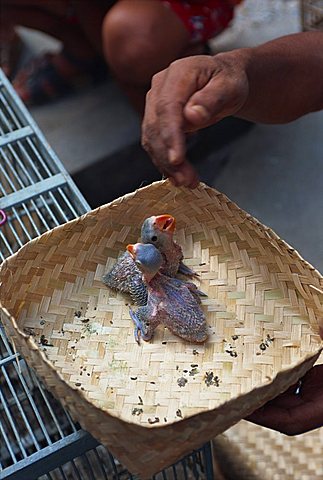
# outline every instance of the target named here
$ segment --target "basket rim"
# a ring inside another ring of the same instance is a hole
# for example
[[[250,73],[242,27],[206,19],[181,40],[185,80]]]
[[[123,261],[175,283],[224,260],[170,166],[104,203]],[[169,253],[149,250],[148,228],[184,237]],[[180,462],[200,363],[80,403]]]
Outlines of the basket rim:
[[[323,274],[309,262],[303,258],[301,254],[291,245],[280,237],[275,231],[241,208],[226,195],[215,188],[211,187],[201,181],[195,190],[203,190],[218,195],[224,201],[238,211],[243,214],[245,222],[257,228],[259,232],[265,235],[272,246],[280,253],[279,245],[284,247],[290,255],[294,256],[304,264],[322,283],[322,291],[319,292],[323,294]],[[167,178],[166,180],[157,181],[128,193],[79,216],[80,217],[70,220],[63,224],[56,226],[49,230],[34,238],[21,247],[13,254],[5,259],[0,265],[0,277],[2,269],[6,266],[7,262],[11,261],[23,251],[29,249],[34,243],[38,243],[42,239],[53,234],[53,232],[81,222],[83,218],[93,216],[102,209],[112,208],[116,207],[121,203],[135,196],[140,192],[157,188],[161,186],[173,186]],[[184,187],[172,187],[182,191],[190,190]]]

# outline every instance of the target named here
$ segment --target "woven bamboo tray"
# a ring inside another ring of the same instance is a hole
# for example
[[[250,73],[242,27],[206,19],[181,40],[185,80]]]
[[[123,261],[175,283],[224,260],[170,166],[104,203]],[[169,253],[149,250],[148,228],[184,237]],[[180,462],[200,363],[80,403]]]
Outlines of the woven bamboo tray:
[[[228,428],[297,381],[315,362],[323,346],[318,331],[323,322],[323,281],[321,275],[273,232],[244,212],[220,193],[202,184],[195,190],[173,188],[168,181],[161,181],[136,191],[53,230],[30,242],[3,264],[0,271],[0,293],[3,321],[14,343],[40,375],[50,390],[68,407],[74,418],[104,444],[134,473],[146,478]],[[148,216],[163,213],[173,214],[177,221],[177,240],[183,247],[186,263],[200,274],[199,286],[209,296],[202,302],[209,327],[209,340],[203,345],[189,344],[172,335],[168,330],[159,327],[150,343],[135,344],[128,299],[107,289],[102,283],[102,276],[128,244],[138,241],[142,221]]]

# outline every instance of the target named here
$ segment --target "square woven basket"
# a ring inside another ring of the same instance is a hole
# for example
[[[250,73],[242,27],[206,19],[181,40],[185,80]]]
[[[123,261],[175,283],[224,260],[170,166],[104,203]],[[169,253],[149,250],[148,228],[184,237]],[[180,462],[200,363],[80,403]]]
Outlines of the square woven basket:
[[[167,181],[161,181],[136,191],[54,229],[31,241],[3,263],[0,269],[0,302],[3,322],[14,344],[31,364],[53,394],[57,396],[81,425],[106,446],[131,472],[147,478],[230,427],[297,381],[317,360],[323,345],[318,333],[323,324],[323,280],[320,274],[272,231],[244,212],[222,194],[202,184],[195,190],[174,187]],[[177,220],[176,240],[183,247],[185,263],[199,273],[198,287],[208,295],[202,302],[209,329],[209,338],[204,345],[190,344],[176,337],[163,327],[157,329],[151,342],[137,345],[133,335],[133,324],[129,315],[129,299],[106,288],[101,278],[128,244],[139,240],[141,223],[147,216],[171,213]]]

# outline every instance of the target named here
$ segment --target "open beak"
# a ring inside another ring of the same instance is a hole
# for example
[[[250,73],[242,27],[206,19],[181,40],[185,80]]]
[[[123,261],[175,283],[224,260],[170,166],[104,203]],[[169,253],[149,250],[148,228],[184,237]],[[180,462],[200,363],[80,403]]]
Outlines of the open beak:
[[[128,244],[126,248],[129,253],[131,254],[132,258],[135,258],[135,245],[131,244]]]
[[[175,219],[174,217],[170,215],[165,214],[163,215],[156,216],[155,220],[155,224],[160,231],[166,231],[172,233],[174,233],[175,228],[176,224]]]

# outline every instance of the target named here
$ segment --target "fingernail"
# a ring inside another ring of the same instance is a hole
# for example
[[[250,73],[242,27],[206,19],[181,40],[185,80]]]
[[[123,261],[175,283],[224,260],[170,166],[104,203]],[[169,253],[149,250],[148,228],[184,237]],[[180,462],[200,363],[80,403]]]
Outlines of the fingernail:
[[[185,182],[185,177],[182,172],[177,172],[173,174],[173,176],[178,185],[183,185]]]
[[[168,176],[168,178],[170,182],[173,186],[177,186],[176,182],[174,178],[170,176],[169,178]]]
[[[176,180],[177,179],[173,177],[172,179],[173,181],[173,185],[176,187],[181,187],[181,183],[180,183]]]
[[[189,188],[193,189],[197,188],[200,182],[198,181],[200,180],[195,180],[188,185],[189,187]]]
[[[191,105],[189,108],[193,110],[195,112],[204,120],[208,119],[210,115],[209,113],[204,106],[200,105]]]
[[[175,150],[173,149],[169,149],[168,155],[168,159],[171,164],[172,164],[176,163],[177,159],[177,155]]]

